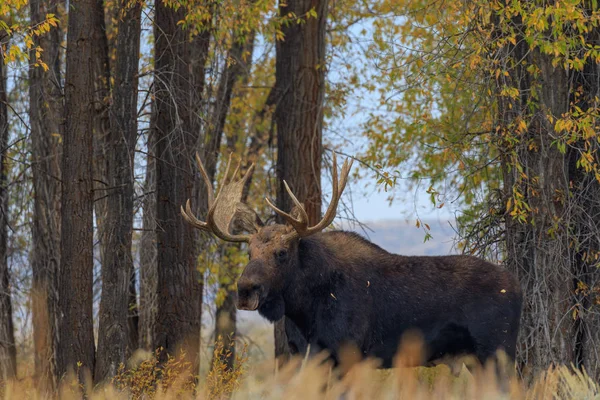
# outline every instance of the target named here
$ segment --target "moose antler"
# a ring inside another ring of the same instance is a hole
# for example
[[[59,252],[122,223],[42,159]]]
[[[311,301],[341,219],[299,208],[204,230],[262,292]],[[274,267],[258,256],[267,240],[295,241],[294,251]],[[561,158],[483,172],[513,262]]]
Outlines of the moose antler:
[[[232,221],[238,212],[244,186],[251,174],[254,167],[254,163],[250,166],[243,177],[237,181],[232,181],[240,170],[241,160],[233,174],[231,182],[227,183],[232,155],[230,155],[225,172],[215,199],[214,194],[214,189],[198,153],[196,153],[196,160],[201,173],[206,185],[208,193],[208,210],[206,222],[201,221],[195,217],[191,209],[190,200],[187,200],[185,209],[181,206],[181,213],[184,219],[193,226],[198,229],[213,233],[218,237],[223,240],[231,242],[248,242],[250,238],[248,234],[238,235],[230,234],[229,229]]]
[[[333,183],[332,198],[328,208],[320,222],[313,227],[309,227],[308,216],[303,205],[292,192],[285,180],[283,181],[286,190],[298,210],[299,214],[298,218],[277,208],[267,197],[266,199],[267,203],[273,210],[287,221],[295,230],[288,239],[299,237],[306,237],[321,231],[331,224],[335,217],[339,200],[346,186],[348,176],[353,163],[353,159],[348,163],[347,159],[344,161],[339,182],[338,183],[336,155],[334,151],[333,156],[333,170],[332,175]]]

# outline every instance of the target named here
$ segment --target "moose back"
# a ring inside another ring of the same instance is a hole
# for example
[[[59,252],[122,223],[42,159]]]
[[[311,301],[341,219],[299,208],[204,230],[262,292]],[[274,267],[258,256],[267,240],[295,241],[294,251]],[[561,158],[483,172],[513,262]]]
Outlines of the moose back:
[[[240,180],[227,182],[230,161],[216,197],[199,156],[197,162],[209,191],[209,209],[204,223],[192,214],[189,201],[181,212],[186,221],[227,241],[248,243],[250,260],[238,281],[238,309],[257,310],[264,317],[273,322],[285,317],[290,350],[294,353],[305,353],[310,344],[311,354],[326,349],[335,362],[339,361],[339,351],[344,345],[353,344],[363,356],[380,358],[383,367],[390,367],[403,334],[417,330],[425,343],[424,366],[453,357],[473,355],[482,363],[494,357],[499,349],[514,359],[521,311],[522,297],[518,281],[503,268],[474,257],[461,255],[432,257],[404,256],[389,253],[355,233],[340,231],[322,232],[334,219],[339,199],[344,189],[352,163],[344,162],[338,182],[336,159],[334,154],[332,200],[321,221],[311,227],[303,207],[285,182],[285,186],[296,207],[289,213],[280,210],[267,199],[269,206],[286,220],[286,224],[264,225],[254,211],[240,200],[251,169]],[[245,230],[245,234],[230,233],[236,228]]]

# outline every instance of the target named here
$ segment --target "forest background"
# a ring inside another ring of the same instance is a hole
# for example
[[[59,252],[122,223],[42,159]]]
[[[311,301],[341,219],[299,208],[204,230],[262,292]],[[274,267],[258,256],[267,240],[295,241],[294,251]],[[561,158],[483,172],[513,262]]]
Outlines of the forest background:
[[[600,293],[600,170],[598,164],[600,73],[600,14],[597,1],[433,1],[429,0],[371,1],[166,0],[154,3],[130,0],[4,0],[0,6],[1,83],[0,88],[0,205],[0,361],[3,379],[30,373],[44,390],[54,390],[60,377],[77,364],[99,383],[113,377],[136,348],[159,349],[161,362],[183,345],[192,364],[199,365],[199,336],[226,338],[228,349],[236,338],[235,281],[247,259],[242,246],[224,245],[183,222],[178,209],[189,197],[197,215],[206,213],[208,199],[193,158],[198,151],[211,180],[219,182],[229,153],[242,160],[242,172],[255,162],[256,168],[243,198],[262,215],[269,216],[264,197],[275,198],[280,209],[291,208],[281,182],[286,178],[315,222],[328,198],[332,152],[357,159],[354,178],[338,212],[338,225],[370,234],[363,223],[387,216],[408,221],[426,247],[438,242],[431,250],[401,239],[417,235],[377,225],[373,240],[398,253],[465,252],[503,263],[518,276],[526,295],[517,365],[522,376],[535,375],[554,363],[585,367],[590,376],[599,377]],[[275,356],[286,354],[282,325],[277,323],[274,332]],[[234,351],[221,355],[230,368],[235,362]]]

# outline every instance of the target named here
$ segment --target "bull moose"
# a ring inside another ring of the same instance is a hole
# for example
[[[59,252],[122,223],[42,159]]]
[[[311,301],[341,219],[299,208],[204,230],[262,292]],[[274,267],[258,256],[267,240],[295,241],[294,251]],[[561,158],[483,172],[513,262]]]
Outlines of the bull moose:
[[[334,153],[333,166],[332,199],[321,221],[312,227],[303,206],[284,180],[284,185],[295,206],[289,214],[281,210],[268,199],[268,204],[287,224],[264,225],[258,216],[248,205],[241,202],[243,188],[251,172],[252,166],[241,179],[228,181],[230,158],[223,181],[215,198],[212,185],[198,154],[196,160],[207,187],[209,207],[205,223],[192,214],[189,199],[181,212],[186,221],[197,228],[209,232],[226,241],[248,243],[249,261],[237,283],[238,292],[237,309],[256,310],[271,322],[286,318],[286,331],[292,353],[327,350],[335,362],[339,362],[339,351],[345,343],[352,343],[364,356],[380,358],[383,367],[391,367],[402,335],[410,330],[419,330],[425,346],[424,364],[430,365],[439,360],[465,355],[473,356],[482,363],[495,356],[498,349],[502,350],[514,360],[521,311],[522,297],[518,281],[503,268],[472,256],[404,256],[389,253],[355,233],[342,231],[324,231],[334,220],[339,199],[346,185],[352,162],[344,161],[339,179]]]

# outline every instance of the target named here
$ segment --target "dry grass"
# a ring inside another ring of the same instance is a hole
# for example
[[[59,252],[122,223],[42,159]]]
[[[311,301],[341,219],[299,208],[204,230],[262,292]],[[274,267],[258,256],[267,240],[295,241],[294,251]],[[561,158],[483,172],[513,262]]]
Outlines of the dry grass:
[[[193,377],[190,373],[191,365],[185,362],[183,355],[171,359],[160,369],[155,355],[136,355],[129,368],[122,368],[112,384],[96,388],[78,384],[73,380],[62,384],[60,392],[60,400],[79,399],[85,397],[96,400],[111,399],[296,399],[404,399],[559,399],[600,399],[600,386],[583,372],[564,366],[550,369],[536,379],[527,387],[515,377],[500,385],[496,378],[496,368],[490,365],[469,372],[465,366],[456,377],[446,365],[433,368],[409,368],[420,352],[412,348],[405,348],[397,359],[396,368],[385,370],[378,369],[375,361],[369,360],[346,367],[347,373],[340,378],[325,360],[325,355],[312,359],[293,359],[280,370],[274,370],[273,362],[263,363],[250,368],[247,361],[247,349],[243,347],[236,356],[237,369],[229,370],[223,365],[214,364],[210,373],[204,378]],[[8,382],[4,389],[3,399],[44,399],[36,393],[34,382],[30,379]],[[225,354],[230,350],[217,343],[214,355]]]

